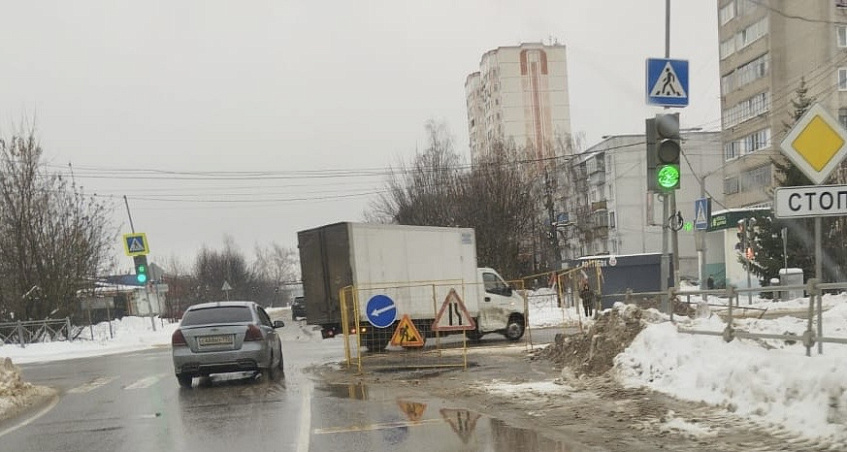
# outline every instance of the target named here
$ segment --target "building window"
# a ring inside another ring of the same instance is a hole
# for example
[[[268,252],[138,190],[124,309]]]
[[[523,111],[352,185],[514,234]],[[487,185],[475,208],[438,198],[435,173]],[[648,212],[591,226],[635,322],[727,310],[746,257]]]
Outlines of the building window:
[[[724,194],[735,194],[739,192],[738,177],[732,177],[724,179]]]
[[[847,108],[840,108],[838,111],[838,119],[840,124],[847,129]]]
[[[733,82],[734,78],[734,72],[733,72],[721,77],[721,95],[725,95],[734,90],[734,86]]]
[[[743,173],[740,182],[740,187],[741,191],[749,191],[763,188],[770,187],[771,183],[771,165],[767,164]]]
[[[720,59],[722,60],[728,57],[734,53],[736,49],[735,42],[735,38],[733,37],[729,39],[720,43],[720,46],[719,50],[720,54]]]
[[[736,13],[737,17],[741,17],[750,13],[754,11],[758,5],[756,4],[758,0],[754,1],[755,0],[738,0],[736,9]]]
[[[733,141],[724,144],[724,154],[725,162],[739,157],[738,143],[737,141]]]
[[[720,25],[723,26],[735,17],[736,12],[736,8],[735,1],[733,0],[719,10]]]
[[[616,226],[616,222],[615,213],[614,211],[610,211],[609,214],[609,227],[611,228],[615,228]]]
[[[836,26],[837,38],[837,45],[842,48],[847,46],[847,26]]]
[[[838,69],[838,88],[841,92],[847,90],[847,67],[842,67]]]
[[[723,123],[725,128],[729,128],[768,111],[770,106],[770,97],[768,92],[763,92],[744,100],[733,106],[723,111],[722,116]]]
[[[761,20],[740,31],[736,36],[736,49],[739,50],[751,44],[767,34],[768,32],[768,25],[767,16]]]

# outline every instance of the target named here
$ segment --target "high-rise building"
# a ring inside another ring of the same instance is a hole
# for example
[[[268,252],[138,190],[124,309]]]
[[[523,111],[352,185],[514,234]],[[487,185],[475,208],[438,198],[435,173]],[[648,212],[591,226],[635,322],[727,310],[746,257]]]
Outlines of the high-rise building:
[[[471,155],[472,161],[490,151],[493,144],[499,141],[505,143],[514,140],[515,145],[526,150],[531,158],[540,160],[555,155],[553,143],[558,138],[569,141],[571,131],[565,46],[557,44],[524,43],[518,46],[500,47],[483,54],[480,64],[480,71],[469,75],[465,82]]]
[[[847,127],[847,11],[847,0],[718,0],[723,159],[724,163],[724,190],[727,206],[736,208],[743,207],[770,206],[772,198],[772,187],[777,184],[778,175],[772,159],[780,153],[779,145],[793,121],[792,116],[798,90],[803,83],[808,90],[807,95],[820,103]],[[846,173],[839,171],[835,178],[843,181]]]

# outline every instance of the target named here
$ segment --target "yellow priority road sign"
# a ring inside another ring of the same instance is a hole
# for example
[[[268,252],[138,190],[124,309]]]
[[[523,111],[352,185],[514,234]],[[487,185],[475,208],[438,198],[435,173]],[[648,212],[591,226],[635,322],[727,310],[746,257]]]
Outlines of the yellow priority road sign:
[[[791,160],[813,183],[818,185],[823,184],[832,172],[847,155],[847,133],[839,123],[823,107],[816,103],[804,114],[792,128],[780,145],[783,154]]]

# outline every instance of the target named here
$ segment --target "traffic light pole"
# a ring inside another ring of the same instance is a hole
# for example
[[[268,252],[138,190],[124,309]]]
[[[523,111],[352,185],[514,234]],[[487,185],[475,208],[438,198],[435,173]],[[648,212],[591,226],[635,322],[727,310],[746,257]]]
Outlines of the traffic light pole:
[[[667,277],[670,271],[667,267],[668,255],[668,232],[671,233],[673,264],[673,283],[675,288],[679,289],[679,258],[678,235],[678,228],[670,226],[672,222],[671,218],[676,216],[677,212],[676,199],[676,190],[671,190],[666,195],[663,205],[664,214],[663,223],[663,252],[662,256],[663,266],[663,291],[667,292]],[[670,29],[671,9],[670,0],[665,0],[665,58],[670,58]],[[668,300],[669,310],[673,318],[673,300]]]

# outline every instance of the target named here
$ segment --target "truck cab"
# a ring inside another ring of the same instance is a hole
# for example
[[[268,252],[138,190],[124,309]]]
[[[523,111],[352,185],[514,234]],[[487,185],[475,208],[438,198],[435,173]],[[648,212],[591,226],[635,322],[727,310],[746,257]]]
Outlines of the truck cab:
[[[493,332],[503,334],[508,340],[518,340],[524,335],[526,323],[524,299],[492,268],[478,268],[478,279],[482,284],[484,292],[480,294],[479,307],[479,317],[477,323],[477,330],[469,334],[471,339],[478,340],[485,334]]]

